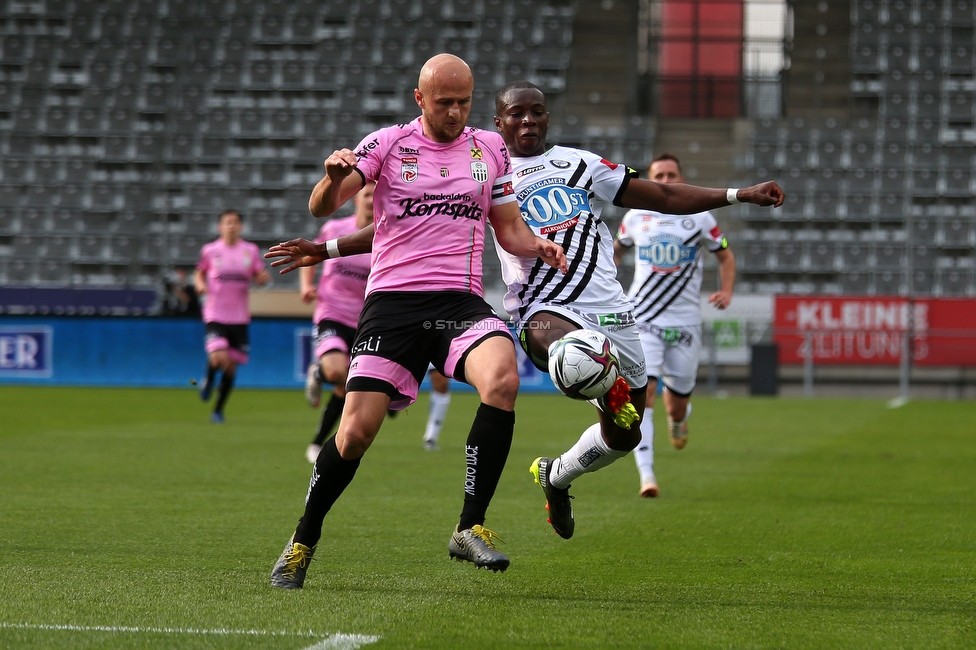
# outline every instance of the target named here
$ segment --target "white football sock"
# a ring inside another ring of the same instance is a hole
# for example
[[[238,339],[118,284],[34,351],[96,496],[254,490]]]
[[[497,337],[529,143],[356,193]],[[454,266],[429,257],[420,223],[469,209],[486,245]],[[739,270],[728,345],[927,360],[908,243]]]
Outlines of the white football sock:
[[[653,447],[654,430],[653,415],[653,409],[648,407],[645,411],[640,424],[641,434],[641,440],[637,448],[634,449],[634,456],[642,484],[655,480],[653,469],[654,454]]]
[[[423,440],[437,442],[442,428],[451,399],[451,393],[440,393],[434,391],[430,392],[429,413],[425,432]]]
[[[549,476],[550,485],[562,489],[568,487],[573,480],[585,473],[593,472],[611,464],[620,458],[625,456],[630,452],[611,449],[603,439],[600,423],[596,423],[585,430],[576,444],[554,461]]]

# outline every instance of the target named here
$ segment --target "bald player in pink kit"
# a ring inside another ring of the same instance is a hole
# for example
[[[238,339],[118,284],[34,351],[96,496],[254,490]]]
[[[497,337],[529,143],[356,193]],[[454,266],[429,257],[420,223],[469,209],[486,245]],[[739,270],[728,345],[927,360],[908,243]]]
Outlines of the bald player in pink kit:
[[[306,450],[306,456],[310,463],[315,462],[325,440],[338,420],[345,402],[345,385],[349,363],[349,352],[353,345],[357,323],[364,303],[367,279],[370,268],[370,255],[363,254],[327,260],[322,265],[322,272],[318,285],[314,285],[315,267],[302,267],[301,272],[301,298],[306,301],[316,300],[313,321],[314,360],[307,370],[306,397],[314,408],[319,405],[323,383],[332,383],[335,389],[323,412],[316,436]],[[368,183],[354,198],[356,210],[352,216],[326,221],[315,241],[319,243],[357,232],[373,223],[373,195],[376,184]]]
[[[481,280],[486,220],[491,222],[498,243],[512,254],[539,258],[566,271],[565,255],[556,243],[535,236],[524,222],[514,201],[508,152],[499,134],[466,127],[474,86],[470,68],[458,57],[441,53],[424,64],[414,95],[423,115],[411,123],[385,128],[368,135],[355,151],[337,150],[325,162],[326,176],[314,187],[309,204],[312,215],[329,216],[368,182],[376,182],[373,228],[321,244],[296,239],[271,248],[266,257],[284,257],[271,263],[285,272],[336,256],[372,250],[366,302],[359,323],[348,376],[346,402],[337,434],[325,443],[312,472],[303,517],[273,569],[270,583],[279,588],[301,588],[321,533],[324,517],[354,476],[361,459],[378,432],[388,408],[401,409],[412,403],[430,362],[446,376],[471,384],[482,398],[465,445],[466,468],[461,485],[465,497],[460,519],[447,546],[451,557],[496,571],[507,569],[510,560],[493,546],[496,535],[482,524],[511,447],[518,376],[514,344],[505,325],[484,300]]]
[[[261,286],[271,280],[257,245],[241,239],[243,220],[237,211],[229,210],[221,214],[218,225],[220,238],[203,246],[194,276],[195,287],[198,295],[203,297],[203,319],[206,324],[205,348],[208,355],[207,373],[200,390],[201,399],[209,401],[218,370],[222,373],[216,403],[211,419],[215,423],[224,423],[223,410],[234,384],[237,366],[247,364],[249,352],[248,326],[250,322],[249,290],[252,280]]]

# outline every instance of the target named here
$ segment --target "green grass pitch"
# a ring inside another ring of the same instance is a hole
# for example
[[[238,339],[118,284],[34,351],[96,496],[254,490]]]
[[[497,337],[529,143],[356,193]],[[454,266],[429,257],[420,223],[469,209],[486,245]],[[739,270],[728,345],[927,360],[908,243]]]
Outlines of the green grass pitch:
[[[575,483],[577,533],[571,541],[559,539],[545,522],[544,499],[527,470],[534,457],[562,453],[593,419],[592,407],[553,395],[519,397],[515,442],[486,524],[500,535],[513,565],[500,575],[448,560],[447,542],[460,510],[463,444],[477,400],[473,393],[455,393],[438,453],[421,450],[427,397],[385,425],[350,487],[330,514],[304,590],[286,593],[269,587],[270,570],[299,517],[310,469],[302,454],[319,417],[298,392],[237,390],[228,405],[226,425],[213,425],[194,391],[0,387],[0,648],[268,648],[357,647],[320,641],[336,633],[381,637],[366,648],[971,648],[976,642],[976,405],[970,402],[914,402],[893,411],[877,400],[696,399],[689,446],[679,453],[669,446],[661,407],[657,411],[656,461],[662,497],[641,501],[631,457]]]

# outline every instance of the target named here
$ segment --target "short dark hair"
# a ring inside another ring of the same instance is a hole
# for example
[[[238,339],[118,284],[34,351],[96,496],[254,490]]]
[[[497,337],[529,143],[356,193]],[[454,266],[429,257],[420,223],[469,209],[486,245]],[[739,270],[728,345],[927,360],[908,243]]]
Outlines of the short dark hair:
[[[648,173],[650,173],[650,167],[656,162],[669,160],[674,161],[678,168],[680,173],[682,173],[681,169],[681,165],[679,159],[675,155],[666,152],[659,155],[652,159],[652,160],[648,167]]]
[[[220,213],[218,217],[218,221],[222,220],[223,216],[229,214],[233,214],[237,215],[238,219],[242,224],[244,222],[244,218],[243,214],[238,211],[234,209],[225,209]]]
[[[520,80],[507,83],[496,91],[495,104],[495,110],[497,115],[503,112],[504,102],[504,97],[511,91],[516,90],[533,89],[538,90],[545,96],[542,90],[534,84],[525,80]]]

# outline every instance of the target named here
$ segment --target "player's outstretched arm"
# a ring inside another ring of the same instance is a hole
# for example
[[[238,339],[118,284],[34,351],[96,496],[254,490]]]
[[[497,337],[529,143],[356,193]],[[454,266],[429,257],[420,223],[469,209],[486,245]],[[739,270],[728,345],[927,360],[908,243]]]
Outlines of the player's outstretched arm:
[[[315,271],[314,267],[304,267],[300,269],[300,296],[303,302],[307,303],[311,303],[317,298],[317,290],[314,279]]]
[[[620,205],[624,207],[658,211],[667,214],[692,214],[728,206],[735,202],[750,203],[761,206],[780,207],[785,199],[785,194],[775,181],[770,181],[749,187],[735,190],[734,201],[729,200],[729,191],[725,189],[706,188],[682,183],[668,183],[664,184],[642,179],[631,179],[620,200]]]
[[[194,287],[198,296],[204,296],[207,291],[206,278],[204,273],[198,267],[194,272]]]
[[[718,262],[719,268],[720,290],[713,293],[709,296],[709,303],[721,310],[725,309],[731,305],[736,275],[735,257],[731,249],[725,248],[715,252]]]
[[[363,185],[362,176],[354,171],[358,163],[356,155],[349,149],[335,150],[324,162],[326,174],[313,188],[309,201],[309,212],[316,217],[326,217],[331,215],[347,201],[362,189]]]
[[[510,202],[504,204],[493,206],[489,213],[489,220],[494,230],[495,238],[503,249],[515,256],[531,258],[538,257],[551,266],[559,269],[565,273],[568,269],[567,263],[562,247],[547,239],[536,236],[523,220],[515,202]]]
[[[316,243],[303,238],[295,239],[272,246],[264,256],[267,260],[272,258],[271,267],[286,266],[278,272],[284,274],[303,267],[313,266],[327,259],[338,257],[369,253],[372,249],[372,243],[375,232],[374,225],[370,224],[359,231],[355,233],[321,243]]]

